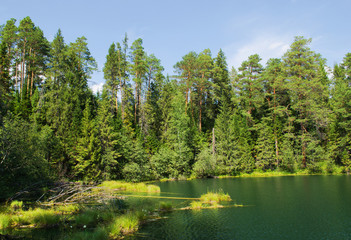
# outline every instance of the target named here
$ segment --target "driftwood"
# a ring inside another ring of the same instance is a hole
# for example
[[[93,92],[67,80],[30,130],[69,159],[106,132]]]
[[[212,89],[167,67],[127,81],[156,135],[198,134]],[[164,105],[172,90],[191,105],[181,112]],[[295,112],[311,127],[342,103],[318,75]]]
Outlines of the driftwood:
[[[101,203],[108,200],[117,198],[122,199],[123,197],[117,195],[116,191],[103,188],[97,186],[97,184],[86,184],[74,182],[57,182],[49,184],[47,183],[44,185],[36,184],[29,187],[17,193],[8,200],[14,200],[19,199],[25,194],[30,194],[40,189],[44,186],[49,189],[36,195],[38,196],[34,200],[38,204],[48,206],[64,204],[92,204]]]

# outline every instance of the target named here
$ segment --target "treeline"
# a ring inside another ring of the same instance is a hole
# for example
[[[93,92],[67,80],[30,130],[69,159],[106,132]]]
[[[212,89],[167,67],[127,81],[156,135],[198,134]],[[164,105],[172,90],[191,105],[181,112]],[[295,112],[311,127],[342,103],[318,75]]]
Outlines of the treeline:
[[[350,166],[351,120],[351,54],[347,53],[342,63],[336,65],[329,71],[325,59],[309,48],[310,39],[296,37],[287,52],[279,59],[271,59],[263,67],[259,54],[252,55],[237,69],[233,68],[229,72],[224,53],[221,49],[214,58],[208,48],[199,53],[190,52],[174,65],[176,76],[164,76],[160,60],[145,51],[142,39],[135,40],[130,47],[127,36],[120,42],[112,43],[108,51],[103,69],[106,82],[101,94],[94,95],[88,86],[88,80],[97,68],[96,60],[90,54],[86,37],[81,37],[71,43],[66,43],[60,29],[52,42],[48,41],[39,27],[27,16],[16,25],[16,19],[11,19],[0,28],[0,177],[3,192],[9,192],[37,181],[48,179],[98,180],[113,179],[125,179],[132,181],[166,178],[179,178],[193,175],[201,177],[226,174],[231,175],[258,170],[280,170],[292,172],[306,169],[311,172],[319,172],[323,169],[332,172],[336,165],[348,171]]]

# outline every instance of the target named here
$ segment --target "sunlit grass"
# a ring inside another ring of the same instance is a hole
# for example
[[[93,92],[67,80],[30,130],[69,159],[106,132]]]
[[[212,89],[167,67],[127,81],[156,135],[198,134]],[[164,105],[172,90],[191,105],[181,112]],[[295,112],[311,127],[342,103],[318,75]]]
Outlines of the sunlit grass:
[[[122,233],[124,235],[132,233],[137,231],[139,226],[139,217],[137,213],[135,212],[129,212],[127,213],[116,217],[110,226],[110,234],[109,234],[111,238],[115,238],[119,237]]]
[[[222,192],[208,192],[208,193],[201,195],[200,200],[201,202],[206,203],[212,204],[213,203],[218,203],[224,201],[230,201],[232,200],[228,193],[226,194]]]
[[[101,184],[98,186],[105,188],[113,190],[117,190],[131,192],[150,192],[148,193],[155,192],[160,192],[160,187],[155,185],[148,184],[142,183],[131,183],[120,181],[106,181]]]
[[[16,201],[12,201],[10,205],[10,208],[15,211],[20,210],[23,208],[23,203],[24,202],[20,201],[14,200]]]
[[[12,218],[11,217],[11,216],[4,214],[0,214],[0,230],[3,230],[11,227],[13,222]]]
[[[77,204],[70,204],[66,205],[62,205],[56,206],[54,207],[55,211],[56,211],[62,214],[74,214],[78,212],[79,212],[81,207]]]
[[[199,201],[192,201],[190,205],[190,208],[195,210],[199,210],[203,208],[203,203]]]
[[[12,216],[12,219],[15,225],[20,225],[18,226],[25,225],[31,225],[33,224],[38,227],[43,227],[50,226],[56,224],[61,221],[60,215],[59,215],[52,209],[45,209],[37,208],[33,210],[23,211],[22,211],[17,214]]]
[[[201,195],[199,201],[193,201],[190,203],[190,207],[188,207],[188,208],[196,210],[200,209],[211,208],[217,208],[224,207],[218,203],[225,201],[232,201],[231,197],[227,194],[221,190],[217,192],[214,192],[210,191],[205,194]]]

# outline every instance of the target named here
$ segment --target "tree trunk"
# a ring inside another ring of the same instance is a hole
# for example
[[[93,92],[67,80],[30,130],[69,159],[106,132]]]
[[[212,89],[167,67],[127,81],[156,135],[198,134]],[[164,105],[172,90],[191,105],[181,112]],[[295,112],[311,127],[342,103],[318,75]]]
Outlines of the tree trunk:
[[[200,89],[200,97],[199,112],[199,132],[201,132],[202,128],[202,86]]]
[[[33,84],[34,80],[34,73],[32,70],[31,83],[30,96],[31,97],[32,96],[33,86],[34,82]]]
[[[24,71],[25,65],[25,53],[26,37],[24,40],[23,52],[22,54],[22,58],[21,71],[22,69],[21,76],[21,86],[20,93],[22,93],[23,89],[24,80],[25,72],[24,74],[25,69]],[[22,98],[22,95],[21,96]]]
[[[273,90],[274,102],[274,110],[273,114],[274,128],[275,146],[276,154],[277,168],[279,165],[279,157],[278,140],[277,136],[276,121],[276,90],[274,86]]]
[[[138,98],[137,93],[138,85],[136,82],[135,91],[135,124],[137,124],[137,104]]]
[[[118,94],[117,96],[118,92],[118,87],[116,90],[115,106],[116,108],[116,115],[118,115]]]
[[[215,152],[215,128],[213,128],[212,133],[212,153],[214,156]]]
[[[121,108],[122,122],[124,119],[124,84],[125,86],[124,82],[123,84],[121,83]]]
[[[305,128],[302,122],[301,123],[301,128],[302,134],[301,139],[302,155],[303,155],[302,164],[304,168],[307,166],[306,161],[306,143],[304,139],[304,130]]]
[[[30,62],[28,60],[28,66],[26,67],[27,69],[28,74],[27,81],[27,95],[30,94],[29,89],[30,83],[31,77],[30,79],[30,74],[29,70],[30,66]],[[31,56],[32,48],[30,48],[29,54],[29,58]]]

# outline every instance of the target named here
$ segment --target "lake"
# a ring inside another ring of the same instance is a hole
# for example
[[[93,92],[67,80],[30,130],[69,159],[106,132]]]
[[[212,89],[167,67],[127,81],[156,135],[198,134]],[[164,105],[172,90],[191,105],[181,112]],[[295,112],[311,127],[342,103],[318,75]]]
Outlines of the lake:
[[[232,207],[217,209],[189,210],[177,210],[167,214],[167,218],[144,224],[137,235],[127,239],[180,239],[184,240],[201,239],[319,239],[351,239],[351,176],[295,176],[291,177],[247,178],[205,179],[186,181],[163,182],[158,184],[161,188],[161,196],[197,198],[209,190],[222,190],[230,195],[235,203],[245,205],[245,207]],[[189,205],[189,200],[172,201],[175,207]]]

